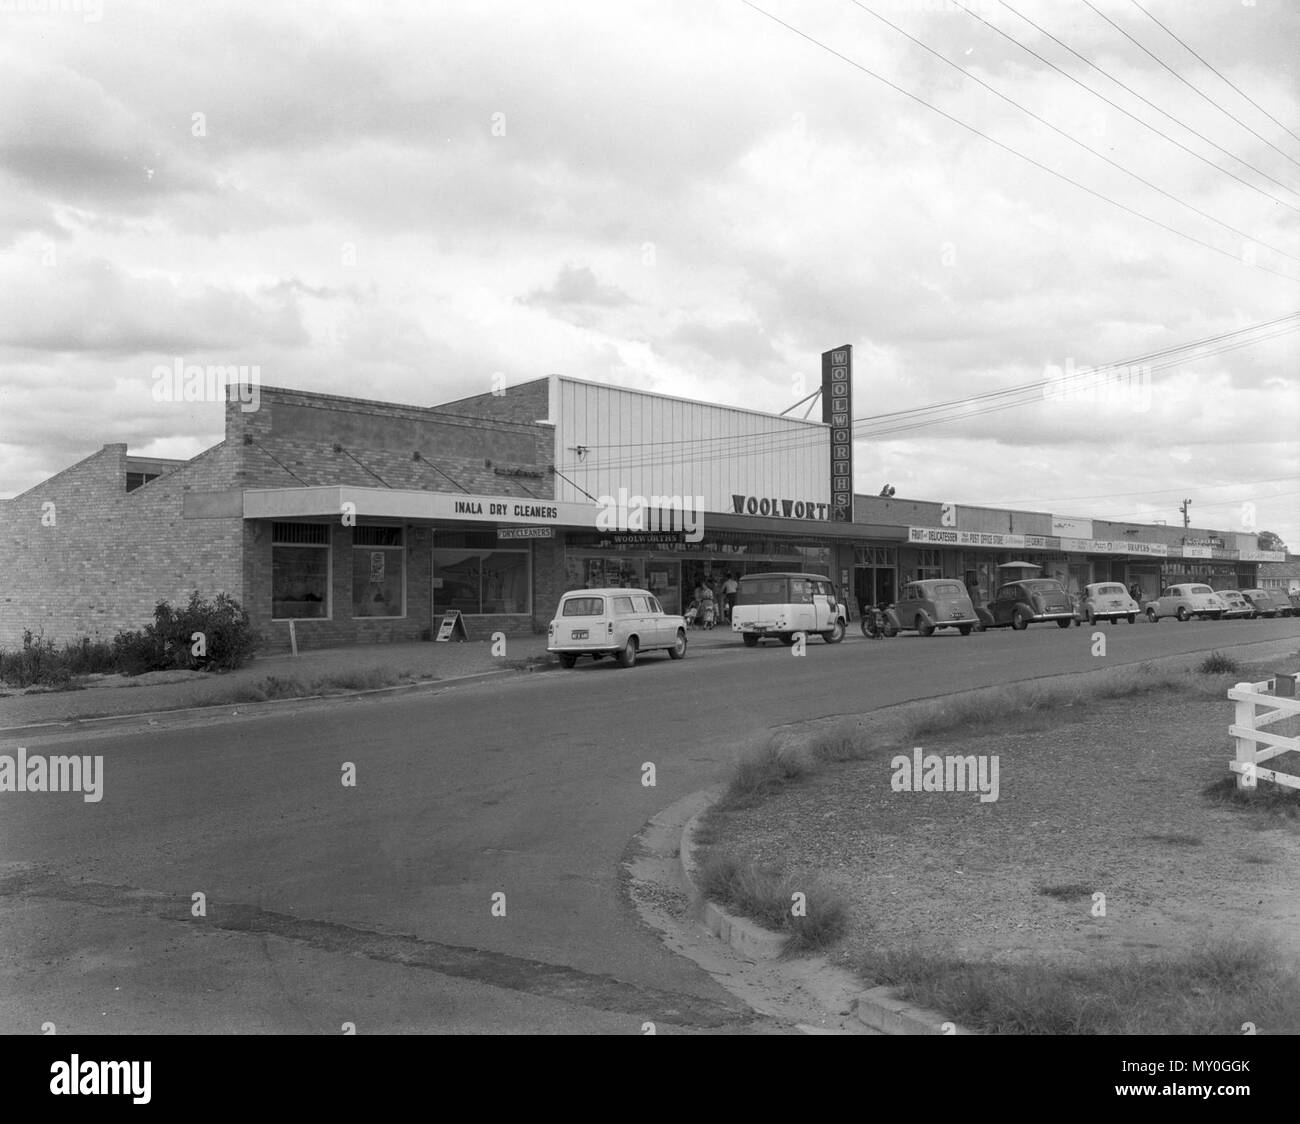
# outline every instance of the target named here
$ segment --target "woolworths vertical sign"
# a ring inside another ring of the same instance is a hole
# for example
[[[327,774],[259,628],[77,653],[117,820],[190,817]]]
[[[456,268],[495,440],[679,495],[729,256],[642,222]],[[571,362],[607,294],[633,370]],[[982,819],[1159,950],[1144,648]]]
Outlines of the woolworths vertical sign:
[[[822,387],[823,421],[830,425],[831,458],[830,517],[832,521],[853,522],[852,371],[852,347],[847,345],[822,354]]]

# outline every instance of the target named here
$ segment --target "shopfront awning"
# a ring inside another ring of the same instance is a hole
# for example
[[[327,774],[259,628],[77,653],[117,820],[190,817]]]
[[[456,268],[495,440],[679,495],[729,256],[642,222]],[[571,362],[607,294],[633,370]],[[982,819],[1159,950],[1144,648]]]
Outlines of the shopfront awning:
[[[596,505],[525,498],[332,485],[328,486],[244,490],[243,495],[243,518],[248,519],[269,519],[338,518],[348,514],[357,517],[436,521],[460,521],[591,528],[596,526]]]

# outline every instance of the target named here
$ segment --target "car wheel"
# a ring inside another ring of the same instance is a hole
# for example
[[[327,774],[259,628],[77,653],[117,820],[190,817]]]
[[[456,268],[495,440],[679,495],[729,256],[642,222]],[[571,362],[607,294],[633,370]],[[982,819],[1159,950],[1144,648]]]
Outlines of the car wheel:
[[[569,653],[560,653],[559,656],[560,663],[563,668],[570,669],[575,666],[577,658],[575,654]]]
[[[669,649],[670,659],[678,660],[685,657],[687,645],[687,638],[684,629],[679,629],[676,635],[676,639],[673,647]]]
[[[1057,623],[1059,628],[1066,629],[1070,627],[1072,622],[1071,618],[1058,618]]]
[[[1218,621],[1222,619],[1222,612],[1215,612],[1210,614],[1210,620]]]
[[[745,646],[752,648],[757,647],[759,640],[758,634],[749,632],[746,632],[742,634]]]
[[[962,636],[966,636],[970,635],[973,626],[968,624],[959,626],[959,631]]]
[[[794,644],[794,633],[782,633],[778,635],[781,643],[787,646],[790,646]]]
[[[1013,630],[1020,631],[1025,630],[1030,622],[1031,616],[1023,610],[1018,608],[1014,611],[1011,622]]]
[[[837,618],[832,629],[821,633],[823,640],[829,644],[833,644],[841,642],[844,638],[846,629],[844,623]]]
[[[1181,622],[1186,622],[1191,618],[1185,606],[1180,605],[1175,614],[1177,619]]]
[[[618,654],[618,661],[620,666],[624,668],[630,668],[635,665],[637,657],[637,643],[635,638],[629,638],[625,646]]]
[[[935,625],[926,613],[918,613],[915,619],[914,623],[916,630],[921,636],[928,637],[933,635],[935,631]]]
[[[1126,619],[1128,624],[1134,624],[1136,619],[1136,614],[1128,614]]]
[[[1146,615],[1149,622],[1153,624],[1158,623],[1159,618],[1154,608],[1149,607],[1146,611]]]

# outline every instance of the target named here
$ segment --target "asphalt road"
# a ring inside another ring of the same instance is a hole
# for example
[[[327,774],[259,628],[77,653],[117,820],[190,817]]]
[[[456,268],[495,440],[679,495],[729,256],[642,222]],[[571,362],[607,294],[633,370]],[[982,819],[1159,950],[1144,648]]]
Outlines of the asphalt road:
[[[89,804],[76,794],[0,793],[0,1032],[36,1032],[49,1021],[61,1032],[337,1032],[352,1022],[359,1032],[641,1032],[643,1025],[701,1033],[773,1031],[693,963],[670,953],[629,907],[621,882],[624,849],[649,817],[679,798],[724,778],[730,763],[771,728],[990,684],[1075,672],[1257,641],[1300,638],[1300,620],[1102,625],[1108,654],[1095,657],[1088,627],[867,641],[854,634],[839,647],[812,640],[801,658],[778,644],[692,653],[678,663],[656,654],[625,671],[608,662],[427,693],[259,713],[201,725],[172,722],[26,741],[27,753],[103,755],[104,799]],[[654,764],[655,786],[643,785],[645,764]],[[347,765],[355,766],[355,786],[341,783]]]

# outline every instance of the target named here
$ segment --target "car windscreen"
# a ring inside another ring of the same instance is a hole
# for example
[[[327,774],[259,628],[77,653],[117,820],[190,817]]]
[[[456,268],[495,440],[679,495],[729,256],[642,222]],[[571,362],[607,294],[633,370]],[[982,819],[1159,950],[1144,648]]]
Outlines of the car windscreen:
[[[600,597],[577,597],[566,600],[563,604],[560,614],[565,617],[593,617],[602,615],[604,611],[604,600]]]
[[[1032,593],[1060,592],[1062,589],[1060,583],[1052,579],[1036,579],[1023,582],[1022,586]]]
[[[1116,584],[1106,584],[1095,587],[1095,595],[1100,596],[1127,596],[1127,591],[1122,585]]]
[[[1193,595],[1208,595],[1213,593],[1213,591],[1210,587],[1203,585],[1190,586],[1188,592]]]
[[[934,596],[950,597],[955,596],[961,596],[965,594],[965,590],[961,585],[954,583],[944,583],[932,587]]]
[[[751,604],[783,604],[791,601],[787,580],[783,578],[747,578],[741,580],[737,596],[737,603],[742,605]]]

